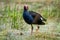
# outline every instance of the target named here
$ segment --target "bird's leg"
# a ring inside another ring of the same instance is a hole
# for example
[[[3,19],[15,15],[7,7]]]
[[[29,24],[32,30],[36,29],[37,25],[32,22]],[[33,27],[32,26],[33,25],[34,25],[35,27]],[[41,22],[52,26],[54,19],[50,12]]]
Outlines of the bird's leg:
[[[37,26],[36,32],[40,31],[39,30],[39,26]]]
[[[31,23],[31,36],[33,32],[33,27]]]

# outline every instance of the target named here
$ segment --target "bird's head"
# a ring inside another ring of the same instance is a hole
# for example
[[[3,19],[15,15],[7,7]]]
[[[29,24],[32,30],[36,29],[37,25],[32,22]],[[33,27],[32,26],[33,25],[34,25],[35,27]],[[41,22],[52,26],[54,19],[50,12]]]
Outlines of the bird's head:
[[[28,6],[26,5],[24,5],[24,10],[28,10]]]

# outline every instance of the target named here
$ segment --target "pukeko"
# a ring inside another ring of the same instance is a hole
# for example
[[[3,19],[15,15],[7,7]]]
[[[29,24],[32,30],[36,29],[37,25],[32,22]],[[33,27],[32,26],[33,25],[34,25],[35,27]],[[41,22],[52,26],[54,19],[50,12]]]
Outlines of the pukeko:
[[[31,35],[33,31],[33,27],[32,24],[41,25],[45,25],[44,21],[46,21],[46,19],[44,18],[39,14],[33,11],[28,11],[28,6],[26,5],[24,5],[23,18],[24,19],[26,23],[31,25]],[[37,31],[39,28],[39,26],[37,26]]]

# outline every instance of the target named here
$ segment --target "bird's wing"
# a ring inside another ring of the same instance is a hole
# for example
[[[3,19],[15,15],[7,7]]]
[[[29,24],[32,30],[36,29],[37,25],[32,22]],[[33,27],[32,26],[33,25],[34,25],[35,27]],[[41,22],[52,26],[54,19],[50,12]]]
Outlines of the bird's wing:
[[[34,19],[37,20],[39,19],[40,20],[46,21],[46,19],[44,18],[39,14],[33,11],[29,11],[29,12]]]
[[[32,11],[29,11],[30,15],[34,18],[36,18],[34,17],[38,14]]]

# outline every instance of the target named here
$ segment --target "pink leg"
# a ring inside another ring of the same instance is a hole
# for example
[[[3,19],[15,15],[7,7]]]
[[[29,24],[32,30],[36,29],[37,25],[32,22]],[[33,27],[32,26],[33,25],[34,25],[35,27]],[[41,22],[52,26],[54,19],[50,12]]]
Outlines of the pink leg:
[[[36,32],[40,31],[39,30],[39,26],[37,26]]]

